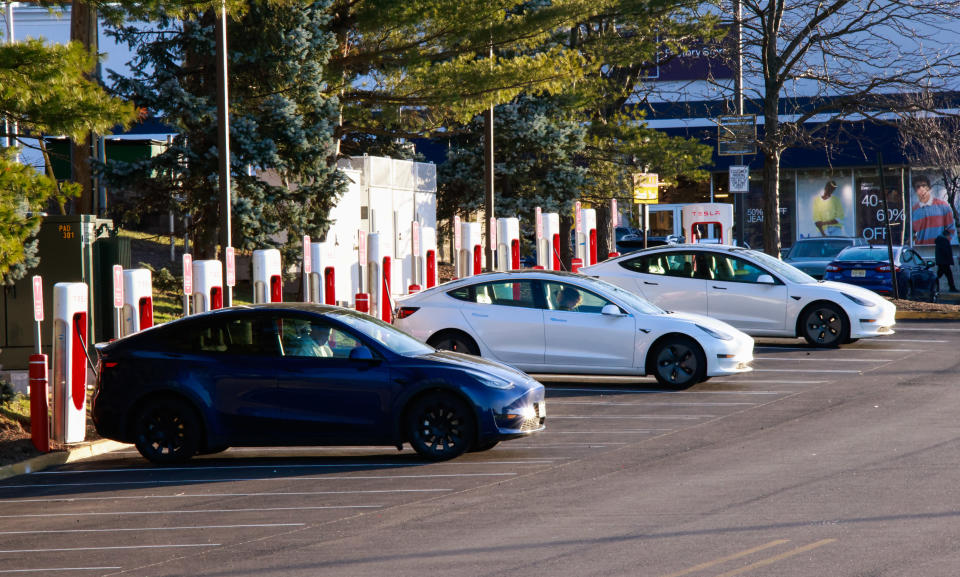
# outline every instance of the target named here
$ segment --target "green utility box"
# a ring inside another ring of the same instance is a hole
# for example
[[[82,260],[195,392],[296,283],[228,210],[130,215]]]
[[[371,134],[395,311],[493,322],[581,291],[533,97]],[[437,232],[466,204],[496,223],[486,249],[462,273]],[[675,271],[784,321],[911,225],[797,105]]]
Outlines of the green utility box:
[[[130,268],[130,240],[111,237],[113,225],[111,220],[88,215],[52,215],[44,218],[38,235],[40,264],[13,286],[3,287],[0,308],[0,363],[6,371],[28,369],[28,357],[35,352],[34,342],[35,328],[32,285],[33,275],[42,275],[43,283],[44,319],[41,325],[42,352],[51,355],[51,332],[53,312],[53,286],[59,282],[86,282],[89,290],[88,335],[94,335],[90,345],[113,337],[112,265],[117,264]]]

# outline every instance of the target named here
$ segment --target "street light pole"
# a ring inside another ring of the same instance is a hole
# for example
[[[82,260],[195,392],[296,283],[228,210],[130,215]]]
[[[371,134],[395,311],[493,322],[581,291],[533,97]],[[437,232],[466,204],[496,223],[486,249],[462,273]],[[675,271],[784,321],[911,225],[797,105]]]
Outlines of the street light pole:
[[[496,248],[493,243],[494,230],[493,226],[495,211],[494,179],[495,175],[494,164],[494,105],[490,104],[489,108],[484,115],[484,173],[485,195],[485,217],[483,226],[486,227],[486,247],[485,251],[486,263],[486,271],[494,271],[494,252]],[[491,40],[489,56],[493,69],[493,45]]]
[[[227,273],[227,247],[232,246],[231,222],[231,208],[230,147],[228,79],[227,50],[227,18],[225,1],[222,1],[216,28],[217,105],[218,117],[218,157],[220,224],[220,256],[222,260],[224,287],[224,306],[228,307],[232,306],[232,286],[226,285]]]

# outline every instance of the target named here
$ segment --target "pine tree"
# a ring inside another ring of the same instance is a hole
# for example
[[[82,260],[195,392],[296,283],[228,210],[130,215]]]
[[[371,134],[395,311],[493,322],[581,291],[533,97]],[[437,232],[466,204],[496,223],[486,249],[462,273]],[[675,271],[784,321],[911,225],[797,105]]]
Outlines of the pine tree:
[[[280,246],[289,262],[299,243],[284,244],[282,233],[320,237],[328,224],[326,219],[344,184],[333,163],[333,133],[338,103],[325,92],[324,65],[335,43],[329,28],[328,2],[293,2],[282,6],[266,3],[251,3],[239,18],[228,23],[229,39],[231,161],[234,196],[233,202],[234,246],[246,249]],[[174,209],[192,216],[198,258],[214,258],[219,222],[217,171],[216,71],[214,61],[214,12],[208,12],[178,21],[161,15],[150,34],[133,26],[117,27],[116,34],[136,51],[131,78],[113,77],[114,90],[161,117],[179,132],[161,155],[137,163],[111,164],[106,170],[112,185],[124,188],[124,220],[130,220],[134,215]],[[269,182],[254,173],[268,169],[276,174],[280,182]]]
[[[36,140],[46,160],[45,175],[16,162],[17,146],[0,149],[0,277],[5,285],[13,283],[39,262],[35,237],[40,225],[40,214],[51,203],[62,206],[79,193],[78,186],[56,183],[45,145],[45,137],[49,135],[75,136],[90,130],[104,132],[116,125],[132,121],[136,114],[132,106],[108,95],[101,87],[84,77],[82,71],[92,66],[92,58],[78,44],[50,45],[35,39],[20,43],[0,45],[0,118],[19,124],[18,145],[30,145],[23,138],[24,133]]]

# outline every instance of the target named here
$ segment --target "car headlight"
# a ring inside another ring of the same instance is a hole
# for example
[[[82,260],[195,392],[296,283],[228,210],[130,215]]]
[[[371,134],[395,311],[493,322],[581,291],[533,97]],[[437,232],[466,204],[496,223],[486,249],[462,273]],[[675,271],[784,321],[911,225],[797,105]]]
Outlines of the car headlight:
[[[723,332],[713,329],[707,327],[696,323],[696,326],[710,336],[717,339],[726,341],[733,340],[733,336]]]
[[[841,293],[845,297],[858,305],[868,307],[875,307],[876,303],[853,295],[845,293]]]

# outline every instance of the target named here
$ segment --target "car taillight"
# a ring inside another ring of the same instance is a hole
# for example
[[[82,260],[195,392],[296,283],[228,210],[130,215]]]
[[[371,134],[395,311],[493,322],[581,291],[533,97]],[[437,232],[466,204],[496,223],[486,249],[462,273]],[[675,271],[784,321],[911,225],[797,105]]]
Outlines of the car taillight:
[[[397,319],[402,319],[406,318],[410,316],[418,310],[419,310],[419,307],[400,307],[396,315]]]
[[[875,272],[882,273],[889,273],[891,270],[891,266],[888,264],[881,264],[874,268]],[[896,271],[900,273],[900,267],[896,267]]]
[[[841,267],[837,265],[833,264],[828,264],[830,265],[827,265],[825,270],[829,272],[839,272],[841,269]]]

